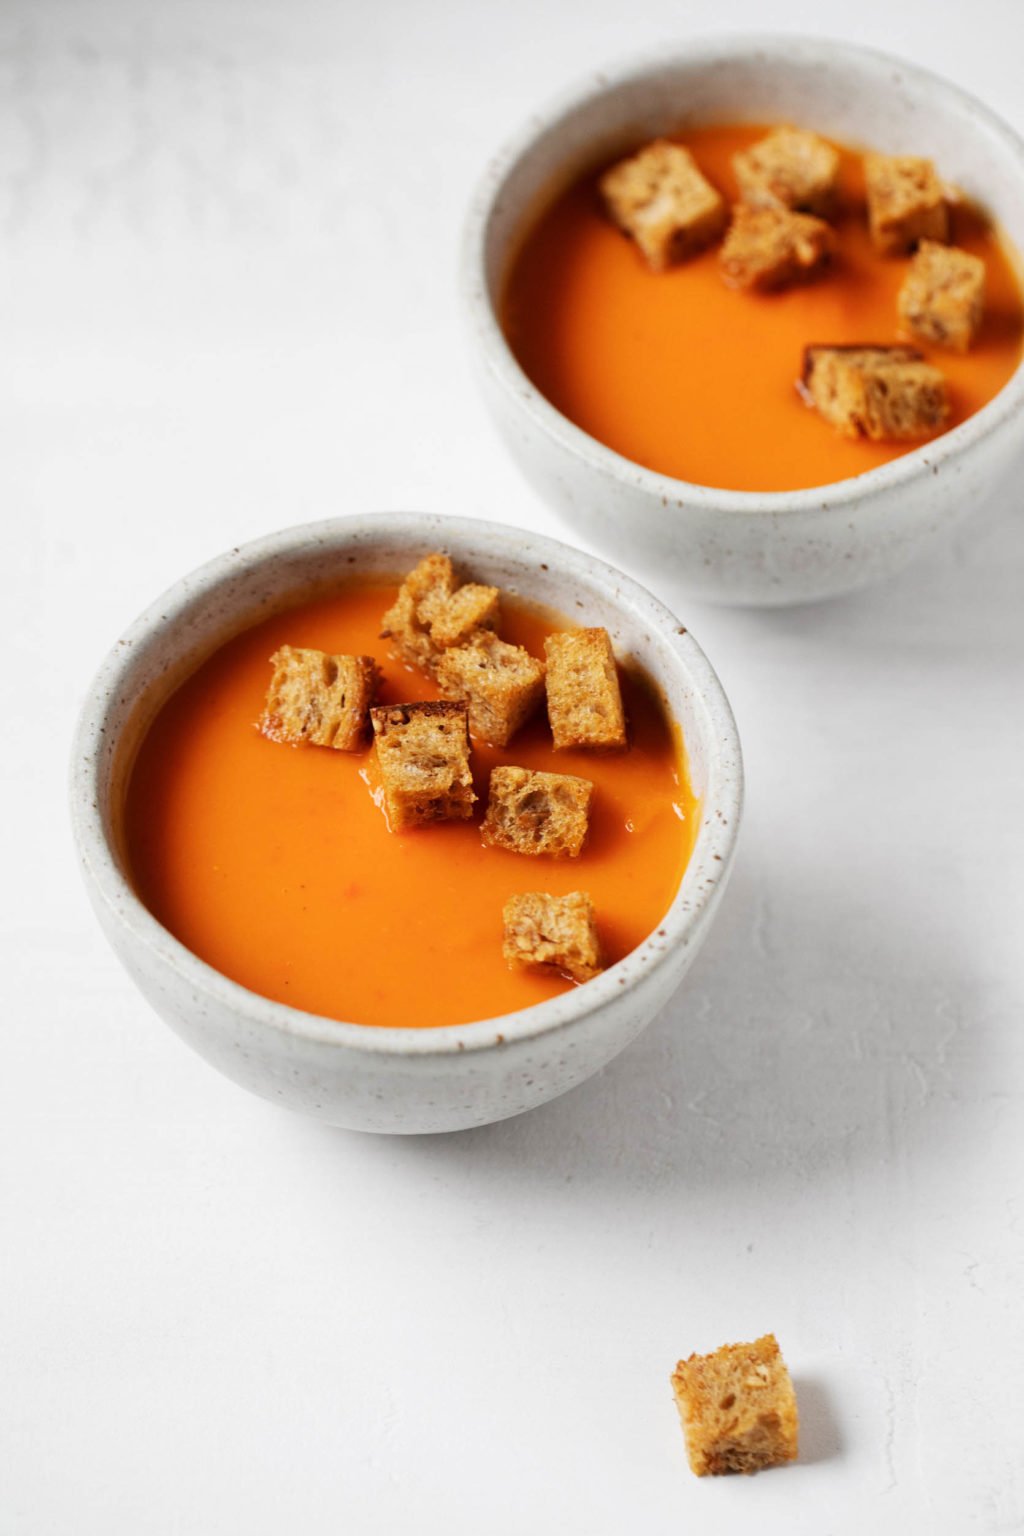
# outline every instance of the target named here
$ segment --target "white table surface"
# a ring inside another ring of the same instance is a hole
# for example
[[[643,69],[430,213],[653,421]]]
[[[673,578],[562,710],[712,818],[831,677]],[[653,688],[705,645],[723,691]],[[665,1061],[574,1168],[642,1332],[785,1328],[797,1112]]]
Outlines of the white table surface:
[[[532,1115],[473,1134],[407,1141],[349,1135],[277,1111],[216,1076],[151,1015],[100,938],[73,867],[63,785],[72,722],[96,663],[125,624],[172,579],[225,547],[290,522],[365,509],[445,509],[560,532],[504,456],[472,388],[452,279],[461,213],[486,156],[539,102],[590,67],[687,34],[767,23],[763,5],[619,0],[275,3],[61,5],[8,0],[0,10],[0,386],[5,844],[0,1170],[0,1524],[2,1534],[415,1533],[992,1533],[1024,1530],[1024,995],[1021,801],[1024,518],[1018,492],[887,588],[825,607],[764,615],[684,607],[735,705],[747,753],[749,803],[740,859],[720,920],[682,993],[636,1045],[587,1086]],[[693,1479],[666,1380],[678,1355],[776,1331],[796,1380],[804,1425],[801,1463],[754,1479]],[[947,73],[1022,127],[1019,5],[861,2],[858,35]],[[854,24],[847,4],[777,2],[772,24],[841,34]]]

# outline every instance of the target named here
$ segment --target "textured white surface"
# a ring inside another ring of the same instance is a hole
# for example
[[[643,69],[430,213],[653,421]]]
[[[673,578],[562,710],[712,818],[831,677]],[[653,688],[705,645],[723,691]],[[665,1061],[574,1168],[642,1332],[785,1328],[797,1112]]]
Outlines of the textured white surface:
[[[113,637],[168,580],[229,544],[300,518],[392,505],[483,514],[558,532],[499,451],[470,385],[452,287],[459,217],[483,157],[539,101],[584,69],[667,36],[766,22],[761,4],[562,4],[251,4],[63,6],[8,0],[0,12],[0,289],[5,727],[4,1062],[0,1080],[0,1530],[22,1536],[247,1532],[643,1533],[997,1533],[1023,1528],[1024,1048],[1022,725],[1024,515],[1013,497],[891,587],[826,608],[762,616],[690,608],[683,614],[721,672],[744,734],[750,789],[744,843],[725,909],[680,998],[632,1050],[569,1098],[487,1132],[397,1143],[336,1133],[272,1110],[214,1075],[149,1015],[100,939],[74,872],[64,809],[65,742],[92,668]],[[695,1481],[687,1470],[665,1378],[678,1354],[774,1328],[796,1377],[805,1426],[802,1463],[752,1480]],[[859,5],[858,34],[948,73],[1021,127],[1018,6]],[[773,24],[844,31],[849,7],[778,2]]]

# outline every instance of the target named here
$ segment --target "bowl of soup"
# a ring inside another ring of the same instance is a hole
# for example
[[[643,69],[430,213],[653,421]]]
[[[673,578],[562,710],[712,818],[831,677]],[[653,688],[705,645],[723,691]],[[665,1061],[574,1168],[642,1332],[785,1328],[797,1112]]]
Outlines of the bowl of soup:
[[[732,37],[695,43],[592,76],[539,114],[489,168],[469,211],[460,280],[482,392],[502,437],[543,500],[605,554],[696,599],[769,606],[828,598],[898,572],[949,524],[1005,488],[1018,460],[1024,382],[1020,250],[1024,248],[1024,146],[1011,128],[960,89],[904,61],[844,43],[789,37]],[[809,348],[893,347],[904,342],[900,296],[913,256],[877,250],[865,214],[866,153],[930,161],[949,194],[949,243],[985,263],[985,318],[965,352],[909,338],[945,381],[948,403],[940,427],[913,440],[837,432],[800,394]],[[606,173],[653,142],[682,145],[729,209],[744,198],[736,163],[782,124],[819,136],[837,156],[839,198],[829,214],[836,251],[823,274],[776,291],[738,290],[724,275],[718,240],[658,272],[608,213]]]
[[[688,970],[715,912],[732,863],[743,797],[740,746],[730,708],[712,668],[683,624],[648,592],[608,565],[557,542],[483,522],[418,513],[346,517],[282,532],[229,552],[177,582],[126,631],[101,667],[82,713],[73,752],[72,823],[86,886],[107,939],[153,1009],[198,1053],[236,1083],[292,1109],[356,1130],[407,1133],[454,1130],[517,1114],[572,1088],[612,1059],[663,1007]],[[625,745],[601,752],[571,743],[556,752],[543,701],[501,747],[471,734],[468,749],[475,803],[456,818],[396,829],[381,791],[375,737],[354,738],[342,749],[288,738],[267,700],[282,657],[358,658],[375,683],[380,720],[437,709],[437,681],[385,635],[409,574],[427,556],[454,567],[466,593],[501,593],[500,635],[508,653],[543,658],[551,636],[605,636],[627,719]],[[499,768],[541,785],[586,782],[591,800],[586,841],[571,857],[494,845],[481,821]],[[583,892],[595,912],[604,955],[598,973],[580,982],[555,966],[511,965],[502,942],[505,904],[537,893],[571,906]]]

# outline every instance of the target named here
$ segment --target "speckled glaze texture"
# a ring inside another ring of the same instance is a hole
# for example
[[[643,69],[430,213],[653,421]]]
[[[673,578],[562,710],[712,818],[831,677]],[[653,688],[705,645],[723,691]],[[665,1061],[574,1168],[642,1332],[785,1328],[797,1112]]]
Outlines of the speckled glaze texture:
[[[1021,368],[993,401],[956,429],[888,464],[825,488],[779,493],[730,492],[675,480],[638,467],[575,427],[538,393],[512,357],[495,316],[506,271],[522,235],[548,201],[585,170],[648,137],[711,121],[794,120],[846,142],[934,157],[943,176],[995,214],[1016,248],[1024,250],[1024,145],[1012,130],[960,89],[904,61],[844,43],[772,36],[707,40],[592,77],[537,116],[489,168],[470,210],[463,250],[462,287],[483,394],[503,438],[522,470],[546,501],[608,555],[643,573],[670,574],[677,589],[702,600],[749,605],[781,605],[835,596],[891,575],[906,565],[935,535],[1003,486],[1019,459],[1024,373]]]
[[[720,684],[700,649],[675,617],[644,589],[603,563],[551,540],[483,522],[419,514],[379,514],[333,520],[279,533],[225,554],[174,585],[118,642],[100,669],[79,723],[72,763],[72,823],[85,881],[100,923],[115,951],[150,1004],[197,1052],[234,1081],[270,1099],[337,1125],[382,1133],[441,1132],[483,1124],[523,1112],[568,1090],[602,1067],[636,1036],[674,992],[693,960],[718,904],[732,862],[742,803],[742,766],[736,727]],[[481,578],[578,619],[607,627],[619,654],[637,659],[657,682],[684,733],[702,818],[692,858],[676,898],[658,931],[621,962],[587,985],[528,1010],[475,1024],[434,1029],[373,1028],[312,1016],[253,994],[200,961],[157,922],[139,902],[129,882],[119,827],[125,789],[139,741],[169,693],[221,644],[244,628],[302,599],[331,589],[353,572],[395,576],[438,547]]]

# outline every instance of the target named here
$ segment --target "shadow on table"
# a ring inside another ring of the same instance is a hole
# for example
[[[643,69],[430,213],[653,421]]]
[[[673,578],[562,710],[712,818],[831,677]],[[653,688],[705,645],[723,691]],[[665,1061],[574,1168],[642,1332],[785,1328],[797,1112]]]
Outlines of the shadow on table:
[[[658,584],[660,593],[674,610],[690,619],[703,644],[706,631],[742,645],[798,640],[820,651],[863,645],[870,656],[879,645],[904,642],[935,647],[939,656],[957,644],[958,635],[969,644],[982,639],[1011,647],[1019,657],[1024,651],[1024,607],[1019,600],[1020,571],[1024,565],[1024,455],[1022,451],[1013,482],[996,498],[968,511],[963,521],[896,577],[842,597],[777,609],[695,608],[673,589],[670,576]]]
[[[799,1415],[799,1439],[800,1463],[805,1466],[832,1460],[841,1454],[843,1447],[841,1434],[827,1387],[816,1379],[794,1376],[793,1384],[796,1395]]]
[[[770,1185],[775,1178],[842,1176],[857,1161],[899,1163],[913,1147],[955,1136],[957,1099],[984,1044],[984,1031],[968,1014],[976,987],[948,932],[930,931],[887,904],[884,889],[867,905],[854,906],[840,879],[823,889],[792,867],[767,871],[741,858],[716,928],[681,991],[650,1029],[601,1073],[560,1099],[513,1120],[456,1135],[403,1139],[398,1146],[411,1155],[501,1169],[504,1179],[523,1179],[539,1190],[572,1182],[577,1196],[616,1185],[652,1191],[702,1183]]]

